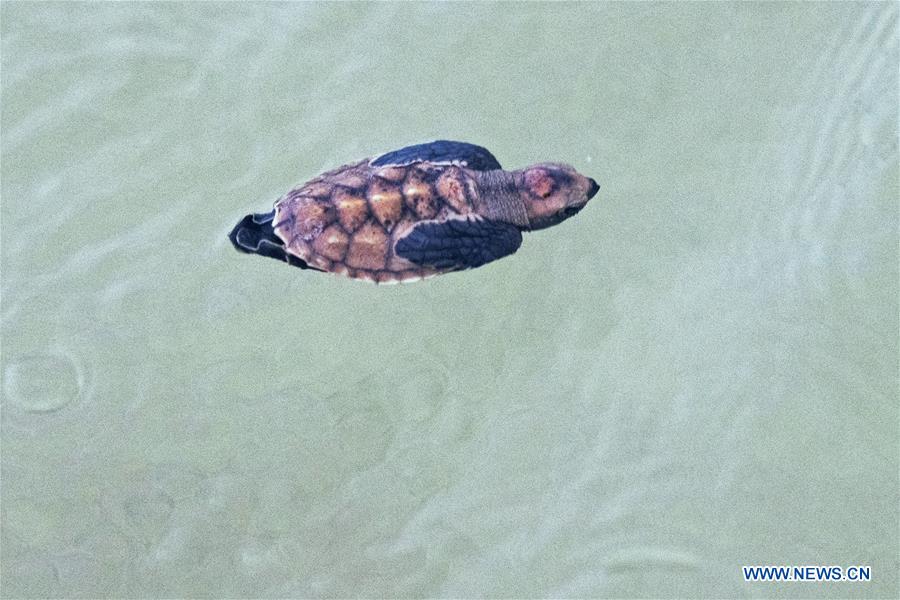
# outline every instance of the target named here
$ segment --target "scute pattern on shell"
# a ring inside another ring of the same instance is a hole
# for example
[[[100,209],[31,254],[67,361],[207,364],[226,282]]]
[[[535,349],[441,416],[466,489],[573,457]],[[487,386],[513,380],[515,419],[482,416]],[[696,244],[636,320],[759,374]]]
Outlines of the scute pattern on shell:
[[[423,268],[394,254],[394,245],[419,221],[471,214],[474,210],[476,189],[472,176],[459,166],[445,164],[415,163],[404,166],[372,167],[367,159],[325,173],[290,191],[276,203],[275,232],[285,243],[287,251],[316,268],[356,278],[383,283],[414,280],[438,274],[439,270]]]

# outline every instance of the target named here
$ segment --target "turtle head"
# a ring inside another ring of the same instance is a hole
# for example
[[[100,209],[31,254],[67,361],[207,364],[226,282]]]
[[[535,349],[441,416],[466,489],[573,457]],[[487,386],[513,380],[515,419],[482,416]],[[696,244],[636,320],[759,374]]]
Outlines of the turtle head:
[[[596,193],[599,187],[596,181],[580,174],[571,166],[558,163],[541,163],[529,167],[521,171],[521,180],[520,193],[525,205],[531,229],[542,229],[559,223],[580,211]]]

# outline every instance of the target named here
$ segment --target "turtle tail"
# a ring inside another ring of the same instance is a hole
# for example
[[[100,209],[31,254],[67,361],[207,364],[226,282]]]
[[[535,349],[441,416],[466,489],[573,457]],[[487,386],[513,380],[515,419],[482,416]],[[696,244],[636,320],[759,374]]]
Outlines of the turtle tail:
[[[237,250],[242,252],[262,255],[280,260],[303,269],[311,268],[306,262],[287,252],[283,240],[276,235],[273,226],[275,211],[267,213],[250,214],[244,217],[233,229],[229,235],[229,239]]]

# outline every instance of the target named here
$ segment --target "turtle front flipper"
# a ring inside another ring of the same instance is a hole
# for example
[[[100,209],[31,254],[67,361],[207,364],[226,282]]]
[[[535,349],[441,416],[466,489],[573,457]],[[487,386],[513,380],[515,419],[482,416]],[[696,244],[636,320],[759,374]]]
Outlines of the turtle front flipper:
[[[395,254],[420,266],[442,270],[460,270],[478,267],[513,253],[519,248],[522,238],[520,230],[509,223],[487,220],[480,217],[452,218],[446,221],[424,221],[413,226],[407,234],[395,243]]]
[[[370,164],[377,167],[386,166],[402,166],[417,162],[429,162],[434,164],[449,163],[454,163],[467,168],[478,171],[497,170],[502,168],[496,158],[486,148],[465,142],[438,140],[433,142],[409,146],[384,154],[372,160]]]
[[[302,269],[320,270],[309,266],[306,262],[286,251],[282,240],[275,234],[272,224],[275,214],[274,210],[268,213],[247,215],[236,225],[229,235],[229,238],[236,249],[242,252],[262,255],[280,260]]]

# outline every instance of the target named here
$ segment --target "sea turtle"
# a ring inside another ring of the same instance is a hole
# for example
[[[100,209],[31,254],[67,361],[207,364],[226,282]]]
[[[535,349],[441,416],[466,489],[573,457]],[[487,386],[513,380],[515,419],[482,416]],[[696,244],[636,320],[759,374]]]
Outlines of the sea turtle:
[[[579,212],[598,190],[597,183],[564,163],[541,163],[516,171],[504,171],[489,150],[469,143],[442,140],[410,146],[369,159],[351,163],[325,173],[292,190],[279,199],[270,213],[246,215],[228,235],[237,250],[276,258],[301,268],[338,273],[353,278],[383,283],[414,280],[448,272],[478,267],[516,252],[522,241],[521,232],[547,228]]]

